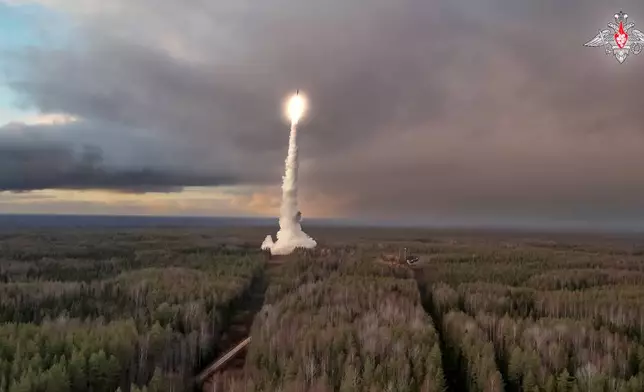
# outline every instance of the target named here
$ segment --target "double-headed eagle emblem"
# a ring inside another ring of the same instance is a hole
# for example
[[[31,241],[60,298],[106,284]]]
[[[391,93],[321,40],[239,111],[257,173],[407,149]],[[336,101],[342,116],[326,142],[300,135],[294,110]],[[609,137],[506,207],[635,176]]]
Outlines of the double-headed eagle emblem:
[[[630,53],[637,55],[641,52],[644,44],[644,33],[637,29],[634,29],[635,23],[627,22],[628,15],[621,11],[614,15],[615,23],[611,22],[607,25],[610,29],[600,30],[598,34],[583,46],[596,47],[603,46],[606,54],[613,54],[620,64],[624,62]]]

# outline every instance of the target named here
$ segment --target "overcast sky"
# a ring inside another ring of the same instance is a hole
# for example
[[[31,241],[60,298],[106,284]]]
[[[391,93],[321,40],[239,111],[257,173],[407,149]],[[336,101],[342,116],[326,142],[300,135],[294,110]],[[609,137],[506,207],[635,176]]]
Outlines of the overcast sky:
[[[621,65],[600,48],[583,47],[622,8],[639,28],[644,29],[644,4],[640,1],[394,0],[196,0],[188,2],[175,0],[0,0],[0,124],[0,198],[0,212],[196,215],[276,215],[289,130],[282,112],[283,97],[298,87],[309,96],[311,110],[301,126],[301,207],[304,216],[333,217],[453,224],[531,224],[644,225],[644,54],[632,55]]]

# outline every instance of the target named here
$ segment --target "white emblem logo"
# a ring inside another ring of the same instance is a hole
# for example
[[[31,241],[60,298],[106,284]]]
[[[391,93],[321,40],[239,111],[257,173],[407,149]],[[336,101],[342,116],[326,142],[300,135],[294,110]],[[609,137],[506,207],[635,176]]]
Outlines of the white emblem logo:
[[[612,30],[606,29],[602,30],[591,40],[583,45],[589,47],[596,47],[603,46],[606,54],[613,54],[620,64],[624,62],[630,53],[636,55],[641,52],[644,44],[644,33],[637,29],[634,29],[635,23],[627,21],[628,15],[621,11],[614,15],[615,23],[611,22],[606,25]]]

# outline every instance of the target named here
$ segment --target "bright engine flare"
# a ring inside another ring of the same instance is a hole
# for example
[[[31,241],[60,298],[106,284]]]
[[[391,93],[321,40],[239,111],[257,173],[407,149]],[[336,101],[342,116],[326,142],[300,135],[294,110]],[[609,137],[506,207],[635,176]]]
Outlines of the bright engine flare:
[[[306,106],[306,100],[298,92],[288,100],[287,113],[291,121],[288,152],[285,164],[285,173],[282,186],[282,199],[279,222],[280,228],[276,236],[277,240],[274,242],[269,234],[261,245],[262,250],[269,250],[274,255],[286,255],[291,253],[297,248],[313,248],[317,245],[316,241],[303,232],[301,228],[301,213],[298,208],[298,167],[297,124],[305,112]]]
[[[306,101],[305,96],[299,95],[299,91],[289,99],[287,105],[287,114],[292,124],[297,124],[304,114],[306,110]]]

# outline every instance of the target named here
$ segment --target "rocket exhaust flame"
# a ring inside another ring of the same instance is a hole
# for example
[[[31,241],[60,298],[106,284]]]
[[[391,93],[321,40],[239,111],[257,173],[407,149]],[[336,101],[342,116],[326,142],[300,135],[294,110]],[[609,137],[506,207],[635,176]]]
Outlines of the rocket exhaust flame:
[[[306,102],[303,96],[299,95],[299,89],[298,93],[290,98],[287,107],[287,113],[291,121],[291,128],[290,132],[288,153],[285,164],[285,175],[283,176],[282,195],[282,200],[279,223],[280,229],[276,235],[277,240],[273,242],[272,238],[269,234],[265,239],[261,247],[264,250],[270,250],[273,255],[286,255],[291,253],[297,248],[313,248],[317,245],[316,241],[303,232],[300,225],[301,217],[298,207],[298,165],[297,124],[304,114],[306,107]]]
[[[304,114],[306,109],[306,99],[301,95],[299,95],[299,89],[298,92],[289,99],[287,106],[287,113],[291,123],[297,125],[297,124]]]

